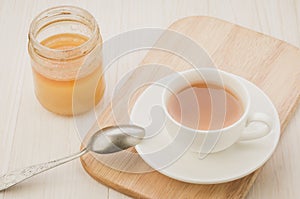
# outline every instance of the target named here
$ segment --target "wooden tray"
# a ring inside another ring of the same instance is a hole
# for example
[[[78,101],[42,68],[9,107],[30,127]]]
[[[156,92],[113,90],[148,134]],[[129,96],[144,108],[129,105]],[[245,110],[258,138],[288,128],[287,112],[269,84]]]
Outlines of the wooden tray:
[[[300,53],[299,49],[279,40],[215,18],[196,16],[198,17],[189,17],[176,21],[168,29],[176,31],[187,36],[205,48],[218,68],[241,76],[253,82],[263,90],[264,90],[274,103],[279,113],[282,129],[282,133],[294,112],[299,102],[300,84]],[[215,185],[198,185],[185,183],[171,179],[155,171],[141,174],[127,173],[112,169],[104,165],[95,159],[90,153],[81,158],[82,164],[85,170],[96,180],[110,187],[130,196],[140,198],[244,198],[259,173],[259,170],[241,179],[232,182]],[[178,71],[184,70],[192,67],[174,55],[161,51],[150,51],[141,64],[146,64],[157,63],[169,66]],[[119,154],[117,158],[122,164],[140,167],[148,167],[137,155],[132,158]],[[108,107],[98,120],[101,127],[114,123],[110,107]],[[123,87],[124,93],[133,85],[139,82],[140,77],[133,73]],[[118,98],[113,102],[118,105]],[[151,78],[149,74],[147,78]]]

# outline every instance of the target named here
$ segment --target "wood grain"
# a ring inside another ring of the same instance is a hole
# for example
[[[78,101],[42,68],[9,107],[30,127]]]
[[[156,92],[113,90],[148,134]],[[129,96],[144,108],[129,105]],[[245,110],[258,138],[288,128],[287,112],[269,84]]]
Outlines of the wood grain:
[[[294,45],[300,47],[300,0],[223,0],[155,0],[151,1],[123,0],[98,1],[66,0],[57,1],[17,0],[0,0],[0,52],[1,56],[0,63],[0,87],[1,91],[0,104],[0,175],[11,170],[65,156],[78,150],[81,140],[73,120],[57,116],[46,111],[40,106],[34,95],[29,59],[27,52],[27,35],[29,24],[38,13],[47,8],[60,5],[72,5],[81,7],[86,9],[94,15],[100,26],[103,39],[107,40],[114,36],[127,31],[145,27],[156,27],[165,28],[174,21],[186,16],[200,15],[216,17],[278,38]],[[105,198],[116,199],[129,197],[96,182],[84,172],[79,162],[77,161],[31,179],[7,191],[0,193],[0,199],[21,199],[83,198]],[[299,144],[300,140],[300,108],[298,108],[297,114],[293,117],[284,134],[275,153],[263,169],[247,197],[248,199],[267,198],[300,198],[300,189],[298,188],[300,176]],[[110,96],[116,83],[127,72],[140,63],[145,54],[130,54],[121,58],[114,63],[112,69],[107,72],[107,94]],[[281,96],[280,90],[277,96]]]
[[[280,116],[282,131],[283,131],[294,112],[299,102],[300,90],[300,68],[298,67],[300,62],[300,50],[284,42],[270,37],[215,18],[205,17],[188,17],[179,20],[172,24],[169,29],[180,33],[190,38],[198,44],[204,47],[215,62],[218,68],[241,76],[253,82],[268,94],[278,111]],[[259,170],[241,179],[229,183],[225,183],[217,185],[197,185],[180,182],[169,178],[155,171],[141,174],[127,173],[112,169],[99,161],[89,154],[81,158],[84,169],[96,180],[128,195],[139,198],[206,198],[244,198],[252,185],[258,174]],[[142,62],[142,65],[155,63],[170,67],[177,72],[191,68],[190,64],[173,54],[160,51],[150,51]],[[132,75],[122,88],[123,93],[115,99],[114,106],[118,105],[119,98],[125,96],[127,91],[131,91],[130,87],[135,84],[139,84],[138,77],[142,75],[141,71]],[[100,126],[110,125],[114,123],[114,118],[112,114],[111,106],[109,106],[99,118],[98,122]],[[138,167],[143,166],[144,162],[140,158],[133,159],[128,157],[124,154],[115,155],[120,158],[126,156],[122,160],[123,164],[132,164]],[[147,72],[147,77],[151,80],[152,75]],[[282,90],[280,96],[278,96],[278,90]],[[156,45],[160,43],[162,39],[160,39]],[[162,36],[162,38],[167,39],[167,37]],[[179,41],[177,45],[182,45]]]

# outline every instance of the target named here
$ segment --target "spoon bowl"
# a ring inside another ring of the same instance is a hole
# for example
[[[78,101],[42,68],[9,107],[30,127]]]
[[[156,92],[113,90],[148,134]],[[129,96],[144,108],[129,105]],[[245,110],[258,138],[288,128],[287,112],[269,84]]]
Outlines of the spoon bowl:
[[[100,130],[93,134],[91,138],[89,139],[88,144],[86,148],[88,151],[92,151],[99,154],[106,154],[118,152],[130,148],[139,144],[144,137],[145,135],[145,130],[142,128],[138,126],[132,125],[121,125],[117,126],[114,126],[106,127]]]

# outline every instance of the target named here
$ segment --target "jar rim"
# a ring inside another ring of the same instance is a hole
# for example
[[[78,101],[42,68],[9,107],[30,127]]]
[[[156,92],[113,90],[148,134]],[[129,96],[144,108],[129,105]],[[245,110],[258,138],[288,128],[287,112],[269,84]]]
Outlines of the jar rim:
[[[28,41],[29,48],[31,47],[38,55],[47,59],[62,60],[66,60],[78,58],[83,56],[89,53],[97,45],[96,42],[100,36],[99,32],[99,28],[95,19],[87,10],[75,6],[66,5],[62,6],[58,6],[46,9],[36,16],[31,23],[29,30],[28,36],[29,42]],[[57,16],[67,16],[67,15],[71,16],[72,15],[81,17],[84,19],[89,21],[91,26],[91,37],[81,45],[66,49],[56,49],[50,48],[41,44],[36,38],[40,31],[52,23],[43,24],[40,28],[38,25],[46,19],[50,17]]]

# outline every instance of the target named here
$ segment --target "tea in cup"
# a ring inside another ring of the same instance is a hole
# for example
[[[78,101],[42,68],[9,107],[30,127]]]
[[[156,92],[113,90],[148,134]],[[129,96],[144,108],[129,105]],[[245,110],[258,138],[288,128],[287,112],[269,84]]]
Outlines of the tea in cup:
[[[209,68],[199,68],[176,74],[168,83],[163,95],[163,107],[166,120],[166,127],[169,134],[172,138],[177,138],[176,141],[187,146],[193,151],[203,153],[211,153],[221,151],[229,147],[239,141],[254,140],[262,137],[268,134],[272,129],[272,122],[269,116],[263,113],[257,112],[252,112],[250,108],[251,103],[251,99],[248,91],[240,80],[235,76],[229,73],[220,70]],[[265,124],[255,131],[250,132],[248,127],[250,123],[261,123]]]

